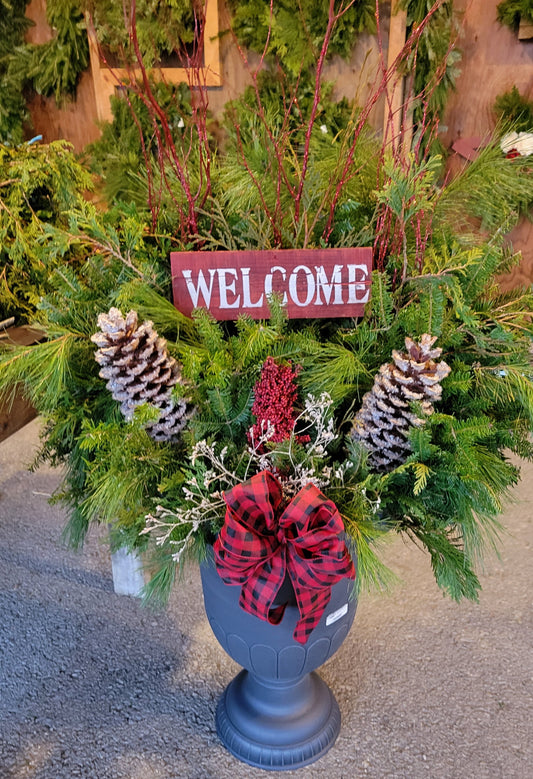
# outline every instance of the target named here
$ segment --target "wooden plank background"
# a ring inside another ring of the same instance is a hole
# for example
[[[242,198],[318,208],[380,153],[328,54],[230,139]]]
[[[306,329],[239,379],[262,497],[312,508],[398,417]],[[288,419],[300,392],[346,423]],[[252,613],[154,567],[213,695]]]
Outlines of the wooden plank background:
[[[463,55],[462,72],[443,118],[441,138],[446,148],[451,148],[455,141],[473,136],[487,136],[494,129],[495,119],[492,108],[496,97],[516,85],[521,93],[533,100],[533,40],[519,40],[518,35],[497,23],[496,10],[499,0],[454,0],[454,7],[463,14],[458,42]],[[72,142],[77,152],[99,136],[96,102],[92,75],[88,70],[81,80],[76,101],[58,107],[53,100],[35,96],[30,106],[35,132],[43,135],[44,143],[63,137]],[[346,96],[363,102],[373,83],[379,57],[375,41],[369,36],[362,35],[350,61],[346,63],[337,57],[327,66],[325,77],[334,81],[336,98]],[[227,34],[220,38],[220,61],[222,85],[209,89],[209,107],[215,117],[220,114],[225,103],[243,92],[250,79],[231,36]],[[509,236],[515,249],[523,253],[523,262],[501,283],[505,288],[518,283],[533,283],[533,238],[530,224],[524,220]],[[26,13],[37,24],[28,32],[28,40],[40,43],[52,35],[45,18],[46,0],[31,0]],[[380,100],[370,118],[377,131],[382,131],[384,124],[384,100]],[[219,0],[219,30],[228,30],[229,14],[224,0]],[[384,2],[382,20],[385,34],[384,43],[388,47],[390,2]],[[392,32],[397,45],[400,21],[393,17]],[[457,157],[451,164],[462,165],[466,162]],[[252,66],[255,60],[251,54],[250,59]]]
[[[493,108],[496,97],[516,86],[520,93],[533,100],[533,40],[519,40],[517,34],[497,22],[497,6],[500,0],[454,0],[454,7],[463,15],[458,44],[462,54],[461,74],[457,82],[456,92],[451,95],[442,123],[444,130],[442,140],[446,148],[450,148],[457,139],[473,137],[487,137],[494,128],[496,120]],[[525,217],[507,238],[514,250],[522,252],[522,261],[511,273],[500,279],[500,286],[505,290],[521,285],[533,284],[533,230],[531,224]],[[451,161],[452,166],[459,166],[467,163],[459,158]]]
[[[496,96],[516,84],[519,90],[533,99],[533,40],[519,41],[518,36],[496,22],[496,10],[499,0],[454,0],[454,5],[463,14],[458,44],[464,55],[456,93],[451,96],[443,121],[442,140],[449,147],[457,138],[475,135],[487,135],[495,125],[492,107]],[[31,107],[36,132],[42,132],[46,142],[62,137],[72,141],[79,151],[98,134],[96,104],[92,90],[92,77],[89,71],[82,80],[76,101],[64,107],[57,107],[54,100],[36,99]],[[346,63],[335,57],[326,69],[325,78],[335,81],[335,97],[347,96],[363,102],[372,84],[378,62],[378,54],[372,37],[362,35],[350,61]],[[221,86],[209,89],[210,108],[216,115],[227,102],[243,92],[250,79],[230,34],[221,36]],[[42,42],[52,36],[45,17],[46,0],[31,0],[26,15],[36,23],[26,35],[31,42]],[[223,0],[219,1],[219,28],[224,31],[229,26],[229,13]],[[385,32],[384,45],[388,46],[389,3],[384,3],[382,24]],[[396,35],[401,34],[401,22],[393,21],[395,46],[399,46]],[[381,129],[382,125],[378,117],[376,127]]]

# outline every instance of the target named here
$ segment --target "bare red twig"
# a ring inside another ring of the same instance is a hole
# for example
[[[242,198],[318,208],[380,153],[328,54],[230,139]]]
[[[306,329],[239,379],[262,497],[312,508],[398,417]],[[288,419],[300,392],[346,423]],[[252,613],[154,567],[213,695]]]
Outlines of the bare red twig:
[[[295,195],[295,222],[298,223],[300,219],[300,213],[301,201],[308,169],[311,138],[314,126],[321,94],[321,84],[324,65],[329,48],[332,34],[335,27],[338,21],[347,11],[353,4],[355,0],[351,0],[345,5],[341,5],[339,11],[335,13],[335,0],[329,0],[328,15],[328,21],[317,63],[315,75],[315,87],[311,112],[309,118],[306,129],[302,164],[301,168],[299,184]]]
[[[352,142],[348,150],[343,167],[332,192],[329,187],[324,196],[324,204],[329,201],[328,218],[322,236],[325,241],[329,240],[333,226],[335,210],[347,177],[353,164],[357,143],[361,132],[368,119],[370,112],[386,89],[397,72],[400,65],[408,53],[414,50],[424,30],[436,12],[446,0],[436,0],[422,22],[412,30],[406,42],[390,67],[385,69],[379,82],[370,97],[366,102],[360,114],[354,130]],[[376,0],[376,17],[379,31],[379,2]]]
[[[398,137],[393,137],[391,89],[402,76],[401,66],[411,54],[415,59],[419,40],[429,22],[446,0],[436,0],[422,22],[412,29],[402,49],[390,67],[385,64],[381,37],[379,1],[375,6],[380,58],[380,67],[369,96],[343,141],[343,148],[328,184],[310,213],[304,206],[306,184],[310,175],[312,142],[321,100],[324,67],[335,28],[339,20],[352,6],[355,0],[329,0],[327,24],[316,62],[310,113],[304,121],[298,99],[299,78],[283,95],[280,120],[272,127],[261,93],[260,75],[265,66],[271,39],[275,0],[270,0],[270,22],[264,46],[256,65],[252,66],[246,53],[235,38],[234,42],[249,73],[255,101],[255,113],[264,134],[267,156],[265,176],[257,174],[250,160],[238,120],[234,121],[238,156],[271,226],[274,243],[281,246],[284,239],[288,200],[293,200],[294,240],[299,231],[305,245],[316,236],[317,225],[323,222],[322,239],[327,243],[333,230],[336,210],[347,185],[359,172],[355,161],[358,142],[373,109],[384,95],[388,113],[380,163],[385,157],[385,147],[397,164],[404,165],[407,157],[403,148],[406,110],[409,100],[428,100],[430,86],[423,95],[413,96],[408,89],[408,102],[404,104],[402,128]],[[211,151],[207,125],[208,93],[198,54],[203,46],[205,11],[195,16],[195,50],[188,60],[189,87],[192,115],[179,139],[155,95],[140,49],[136,27],[136,0],[123,0],[137,67],[131,71],[131,87],[146,107],[152,125],[154,153],[143,137],[139,119],[134,117],[141,136],[143,153],[146,163],[149,200],[154,228],[159,218],[165,190],[171,199],[180,220],[182,238],[186,239],[198,234],[198,212],[204,210],[211,192]],[[388,253],[405,251],[405,237],[385,205],[378,217],[378,233],[375,246],[378,263],[383,263]],[[428,239],[428,216],[421,212],[414,225],[417,257],[421,256]],[[424,154],[426,140],[419,133],[413,151],[415,159]],[[303,133],[303,141],[299,148],[293,143],[294,132]],[[267,197],[266,178],[273,186],[274,197]],[[377,187],[383,183],[383,167],[379,164]],[[444,73],[445,62],[435,77],[435,85]],[[294,130],[294,116],[300,114],[301,125]],[[179,197],[175,189],[174,176],[181,190]],[[421,123],[427,124],[425,113]],[[140,84],[134,79],[140,74]]]
[[[159,180],[159,187],[155,186],[154,162],[151,150],[147,148],[139,120],[135,115],[131,101],[128,101],[135,123],[139,130],[147,173],[149,205],[152,215],[152,225],[157,224],[164,189],[171,199],[180,219],[182,238],[186,239],[198,233],[198,210],[203,208],[211,191],[211,159],[207,126],[208,99],[205,79],[202,75],[198,53],[203,48],[205,10],[195,13],[195,50],[187,59],[192,115],[189,127],[184,129],[183,138],[179,140],[179,145],[166,113],[154,93],[138,40],[136,20],[136,0],[124,0],[123,5],[125,19],[128,29],[131,46],[135,56],[136,70],[130,68],[129,87],[146,106],[152,126]],[[169,170],[175,175],[184,196],[185,208],[173,191],[173,186],[169,179]],[[191,158],[194,152],[198,159],[198,183],[193,190],[193,172],[191,168]],[[188,145],[183,141],[188,132]]]
[[[405,52],[404,56],[412,55],[411,75],[406,84],[406,93],[402,109],[402,119],[400,132],[398,140],[392,137],[389,150],[396,168],[406,176],[412,175],[414,184],[422,173],[413,173],[414,167],[431,154],[431,146],[437,135],[439,121],[437,116],[432,114],[429,107],[432,96],[445,74],[450,53],[456,45],[456,38],[452,38],[442,59],[431,81],[427,83],[419,94],[413,94],[414,70],[416,66],[417,48]],[[414,238],[414,262],[420,273],[423,264],[425,252],[433,230],[433,221],[431,213],[422,208],[416,211],[414,216],[406,221],[396,218],[387,203],[383,203],[380,208],[374,245],[375,263],[377,268],[383,269],[387,256],[404,256],[408,230],[412,231]],[[414,130],[414,140],[412,149],[402,148],[406,135],[406,121],[416,102],[421,106],[421,115]],[[432,6],[431,12],[435,13],[443,3]],[[406,271],[404,258],[403,278]],[[406,203],[407,210],[413,204]],[[420,26],[414,31],[420,32]],[[427,16],[423,23],[427,23]]]
[[[293,90],[288,103],[285,107],[280,129],[275,136],[269,123],[261,96],[259,82],[259,75],[264,67],[271,36],[274,0],[270,0],[269,21],[267,36],[258,65],[252,69],[244,51],[234,35],[234,42],[243,62],[251,78],[257,109],[257,114],[265,133],[276,163],[276,203],[273,211],[266,210],[276,241],[281,244],[281,234],[284,216],[281,195],[284,186],[291,197],[295,197],[296,191],[286,168],[286,151],[288,143],[288,125],[293,105],[297,102],[297,88]],[[266,202],[264,192],[260,180],[252,175],[252,182],[257,190],[260,199],[263,204]],[[246,170],[250,173],[250,167],[246,159],[243,145],[239,144],[241,160]]]

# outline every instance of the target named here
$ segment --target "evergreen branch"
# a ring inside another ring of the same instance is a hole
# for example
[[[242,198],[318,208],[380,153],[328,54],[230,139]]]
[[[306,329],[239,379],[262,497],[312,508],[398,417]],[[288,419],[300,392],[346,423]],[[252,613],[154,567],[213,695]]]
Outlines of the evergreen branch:
[[[171,552],[167,549],[164,550],[158,546],[145,553],[148,557],[146,566],[151,575],[149,579],[143,588],[142,593],[142,600],[143,604],[158,609],[164,608],[168,603],[173,588],[180,571],[183,569],[183,564],[177,566],[174,558]]]
[[[453,600],[459,601],[463,598],[478,602],[481,585],[457,539],[443,531],[433,530],[427,530],[420,527],[416,527],[411,530],[412,535],[420,541],[429,553],[435,578],[440,588],[449,594]]]
[[[533,382],[528,376],[530,365],[524,365],[522,370],[517,366],[510,366],[506,364],[498,370],[492,366],[475,366],[474,371],[474,376],[477,383],[477,388],[481,395],[497,405],[505,407],[512,403],[518,403],[521,407],[529,420],[533,420]]]
[[[1,355],[0,396],[13,397],[17,388],[22,387],[24,392],[40,413],[45,413],[55,408],[59,397],[63,394],[65,385],[70,374],[73,352],[77,348],[78,336],[70,333],[65,333],[57,338],[27,347],[13,347]]]
[[[380,530],[375,523],[368,521],[354,520],[344,512],[342,516],[347,533],[349,545],[354,548],[357,562],[357,573],[355,585],[356,593],[359,594],[365,591],[373,591],[384,592],[389,591],[399,581],[398,577],[389,567],[384,564],[373,547],[386,540],[387,533],[386,529]]]
[[[468,222],[469,217],[474,216],[482,219],[482,229],[491,231],[497,235],[499,227],[504,223],[506,233],[517,220],[521,212],[526,212],[533,201],[533,183],[530,176],[526,172],[523,161],[506,159],[496,141],[491,141],[481,151],[478,157],[462,169],[459,175],[449,182],[443,190],[435,211],[436,224],[453,226],[453,233],[458,234],[463,227],[467,232],[471,231],[471,226]]]
[[[235,370],[239,371],[257,361],[262,357],[263,361],[270,353],[270,351],[279,337],[279,331],[277,327],[271,326],[266,322],[258,321],[256,322],[250,318],[240,315],[237,325],[239,336],[235,341]]]
[[[117,298],[118,305],[131,307],[136,310],[141,320],[149,319],[153,322],[156,329],[162,333],[170,335],[172,332],[175,342],[180,341],[192,345],[199,345],[196,329],[193,321],[181,313],[177,308],[150,285],[145,283],[133,282],[122,287]]]
[[[312,360],[306,362],[306,369],[303,384],[307,391],[316,394],[327,390],[336,403],[354,393],[354,389],[361,380],[365,383],[371,382],[373,376],[372,369],[364,362],[359,354],[335,343],[329,343],[323,345],[316,353]]]

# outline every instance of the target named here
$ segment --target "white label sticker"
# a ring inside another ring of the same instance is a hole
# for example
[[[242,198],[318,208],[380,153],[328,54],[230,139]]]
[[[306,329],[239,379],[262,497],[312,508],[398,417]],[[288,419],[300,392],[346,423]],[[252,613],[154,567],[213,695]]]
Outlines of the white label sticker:
[[[348,609],[348,602],[340,608],[328,615],[326,619],[326,626],[328,626],[339,620],[341,618],[347,613]]]

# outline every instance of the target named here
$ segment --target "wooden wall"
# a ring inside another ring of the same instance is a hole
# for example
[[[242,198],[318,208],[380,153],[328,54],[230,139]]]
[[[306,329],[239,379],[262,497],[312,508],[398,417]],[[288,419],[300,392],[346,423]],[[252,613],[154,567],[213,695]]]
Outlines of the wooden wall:
[[[75,101],[66,101],[59,107],[54,98],[46,98],[36,95],[30,103],[29,109],[35,134],[41,134],[45,143],[61,139],[65,139],[71,142],[77,151],[81,151],[85,145],[97,139],[100,133],[97,123],[93,80],[89,70],[83,74],[79,84]],[[31,0],[27,8],[26,15],[34,22],[34,26],[29,29],[26,38],[30,43],[43,43],[51,38],[52,32],[46,21],[46,0]]]
[[[496,11],[499,0],[455,0],[454,6],[462,12],[462,19],[458,45],[462,52],[461,74],[457,82],[456,92],[451,97],[441,125],[446,129],[441,138],[448,149],[458,139],[466,139],[470,137],[486,138],[494,129],[496,118],[492,108],[496,97],[516,86],[520,93],[533,100],[533,40],[519,40],[517,34],[497,22]],[[530,221],[524,218],[508,237],[513,248],[522,253],[522,261],[509,275],[499,281],[503,289],[533,283],[533,227]],[[452,161],[454,165],[469,164],[459,158]]]
[[[492,109],[496,97],[516,85],[520,92],[533,99],[533,40],[522,41],[507,27],[500,25],[496,20],[498,0],[455,0],[454,6],[462,15],[458,46],[462,53],[461,74],[457,82],[457,89],[450,99],[443,121],[446,131],[443,135],[445,145],[450,146],[456,138],[472,136],[487,136],[493,130],[496,118]]]
[[[76,100],[58,106],[53,98],[34,97],[29,106],[35,133],[42,134],[45,142],[63,138],[69,140],[77,151],[81,151],[85,145],[99,137],[97,104],[99,96],[94,93],[99,79],[95,79],[89,70],[83,76],[79,85]],[[326,65],[325,78],[335,83],[335,98],[339,99],[344,96],[363,102],[373,84],[377,70],[379,54],[375,39],[371,36],[362,35],[349,63],[337,57]],[[227,102],[238,97],[251,82],[249,70],[245,65],[231,35],[227,32],[220,37],[220,75],[222,86],[208,88],[209,109],[215,116],[219,115]],[[50,38],[52,33],[46,22],[46,0],[31,0],[26,15],[36,23],[26,36],[30,42],[41,43]],[[219,31],[229,31],[230,15],[224,0],[218,0]],[[384,45],[386,53],[389,20],[388,3],[384,3],[383,14]],[[382,102],[372,113],[376,128],[381,128],[383,109]],[[251,69],[256,64],[258,57],[252,53],[248,55]]]

